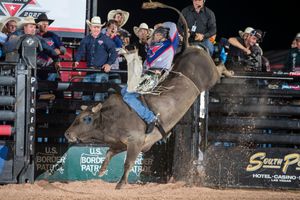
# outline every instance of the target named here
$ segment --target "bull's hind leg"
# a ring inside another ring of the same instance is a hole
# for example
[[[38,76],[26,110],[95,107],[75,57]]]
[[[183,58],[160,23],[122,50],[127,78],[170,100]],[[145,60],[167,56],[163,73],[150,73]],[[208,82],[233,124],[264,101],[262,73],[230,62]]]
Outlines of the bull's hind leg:
[[[138,155],[141,151],[141,144],[137,144],[137,143],[132,142],[128,144],[127,148],[127,152],[126,159],[124,165],[124,172],[122,177],[116,186],[116,189],[121,189],[124,184],[127,184],[128,180],[128,177],[129,173],[133,166]]]
[[[103,162],[99,171],[99,176],[103,176],[111,159],[113,156],[119,153],[125,151],[123,150],[117,149],[119,150],[109,148],[106,153],[106,156],[104,161]]]

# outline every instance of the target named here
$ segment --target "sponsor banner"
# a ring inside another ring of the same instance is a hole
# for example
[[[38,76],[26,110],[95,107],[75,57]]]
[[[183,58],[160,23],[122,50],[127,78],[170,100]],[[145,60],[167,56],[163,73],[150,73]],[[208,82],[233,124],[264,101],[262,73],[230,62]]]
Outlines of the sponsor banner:
[[[85,29],[86,9],[86,0],[77,0],[75,4],[73,0],[10,0],[1,0],[0,5],[0,20],[5,17],[9,16],[13,16],[22,18],[27,16],[31,16],[37,18],[40,14],[45,13],[47,14],[48,18],[56,20],[50,25],[49,29],[57,32],[60,36],[67,37],[83,37]]]
[[[89,146],[73,146],[69,148],[67,145],[47,145],[37,144],[36,163],[36,169],[37,179],[58,180],[79,180],[100,179],[111,182],[118,182],[123,173],[124,164],[126,157],[126,152],[121,153],[113,157],[106,171],[102,177],[98,175],[102,164],[105,159],[106,152],[109,147]],[[153,164],[153,157],[144,158],[142,153],[140,153],[135,162],[135,164],[129,174],[129,182],[135,182],[141,179],[141,172],[145,175],[149,175]]]
[[[59,174],[63,174],[64,170],[63,166],[61,163],[65,163],[65,153],[67,150],[67,145],[52,144],[48,144],[38,143],[36,144],[35,165],[35,176],[39,176],[45,172],[53,172],[50,170],[53,170],[54,166],[58,166],[54,168]],[[60,163],[61,165],[56,164]]]
[[[240,187],[256,187],[279,188],[299,188],[300,184],[300,150],[295,149],[281,148],[248,149],[239,147],[227,149],[225,148],[219,148],[210,147],[207,151],[205,156],[206,182],[208,185],[212,185]],[[218,166],[216,167],[210,167],[212,166]]]

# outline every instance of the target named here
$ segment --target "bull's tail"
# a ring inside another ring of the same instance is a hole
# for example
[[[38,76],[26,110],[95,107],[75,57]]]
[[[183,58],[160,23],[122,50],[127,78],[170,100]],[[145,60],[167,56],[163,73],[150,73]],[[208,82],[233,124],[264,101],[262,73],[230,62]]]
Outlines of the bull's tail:
[[[189,46],[188,39],[188,26],[185,18],[179,10],[171,6],[169,6],[159,2],[153,2],[150,0],[148,1],[150,2],[144,2],[142,6],[143,9],[151,9],[162,8],[166,8],[171,9],[175,11],[179,14],[180,19],[182,22],[184,26],[184,36],[183,41],[184,43],[181,52],[182,52]]]

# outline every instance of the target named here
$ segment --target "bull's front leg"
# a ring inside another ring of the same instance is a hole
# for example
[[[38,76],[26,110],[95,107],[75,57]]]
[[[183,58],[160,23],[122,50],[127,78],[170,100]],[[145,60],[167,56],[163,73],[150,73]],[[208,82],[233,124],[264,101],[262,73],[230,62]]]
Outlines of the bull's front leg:
[[[106,156],[104,161],[103,162],[99,171],[99,175],[100,177],[104,175],[106,170],[107,170],[107,167],[112,157],[117,154],[124,151],[124,150],[117,149],[119,150],[109,148],[106,153]]]
[[[141,151],[142,145],[137,143],[132,142],[128,144],[127,149],[127,154],[126,159],[124,165],[124,172],[122,177],[116,186],[116,189],[121,189],[128,181],[128,177],[129,173],[133,166],[137,157]]]

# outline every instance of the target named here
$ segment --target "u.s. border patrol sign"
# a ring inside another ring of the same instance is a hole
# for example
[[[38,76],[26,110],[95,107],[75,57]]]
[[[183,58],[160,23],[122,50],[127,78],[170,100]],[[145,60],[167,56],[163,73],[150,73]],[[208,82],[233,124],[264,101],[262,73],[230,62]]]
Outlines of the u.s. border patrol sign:
[[[68,149],[64,155],[60,156],[59,146],[43,146],[36,155],[36,170],[39,175],[36,179],[39,180],[43,179],[51,181],[65,181],[80,180],[101,179],[110,182],[117,182],[123,174],[124,164],[126,157],[126,152],[121,153],[113,157],[105,173],[102,177],[99,177],[99,171],[104,160],[108,147],[86,146],[73,146]],[[148,181],[146,175],[151,173],[151,167],[153,163],[153,158],[143,158],[143,154],[141,152],[136,160],[134,165],[129,175],[129,182],[133,183],[141,180]],[[142,178],[141,171],[146,176]]]

